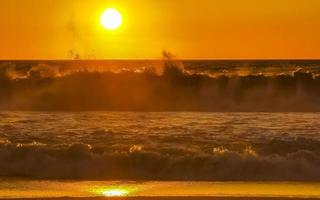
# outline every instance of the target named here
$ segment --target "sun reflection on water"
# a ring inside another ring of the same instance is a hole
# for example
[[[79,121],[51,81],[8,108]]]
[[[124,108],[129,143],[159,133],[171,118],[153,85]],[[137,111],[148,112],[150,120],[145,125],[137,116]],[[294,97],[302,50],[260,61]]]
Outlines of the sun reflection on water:
[[[98,196],[109,197],[125,197],[133,195],[137,190],[137,188],[133,186],[127,185],[117,185],[111,184],[113,185],[99,187],[93,188],[90,191]]]
[[[77,198],[78,197],[120,197],[159,197],[164,196],[168,197],[183,196],[205,196],[209,197],[213,196],[218,197],[273,197],[318,198],[320,197],[320,182],[168,182],[164,181],[156,182],[139,182],[117,181],[54,181],[4,180],[0,180],[0,196],[8,198],[52,198],[68,196]]]
[[[102,192],[103,196],[110,197],[119,197],[128,196],[129,192],[127,190],[123,189],[108,189],[110,190],[106,190]]]

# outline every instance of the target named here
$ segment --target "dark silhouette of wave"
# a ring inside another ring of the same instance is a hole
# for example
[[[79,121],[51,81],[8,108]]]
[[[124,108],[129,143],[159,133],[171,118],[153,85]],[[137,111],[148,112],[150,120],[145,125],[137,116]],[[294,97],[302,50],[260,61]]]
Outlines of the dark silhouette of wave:
[[[263,155],[258,153],[249,146],[243,151],[232,151],[225,148],[216,148],[211,152],[193,152],[188,149],[184,149],[174,148],[170,149],[144,150],[138,146],[134,146],[127,150],[119,151],[112,151],[105,148],[97,147],[84,144],[80,144],[49,146],[38,144],[25,145],[9,143],[0,143],[0,177],[20,177],[38,179],[73,179],[96,180],[116,180],[120,179],[131,180],[194,180],[217,181],[320,181],[320,160],[319,151],[305,150],[299,150],[286,154],[268,153]],[[287,145],[291,145],[282,141],[283,148]]]
[[[180,61],[171,59],[170,54],[165,54],[166,59],[162,61],[111,61],[107,62],[101,61],[4,61],[0,62],[0,109],[5,110],[103,110],[128,111],[320,111],[320,76],[318,76],[320,61],[215,61]],[[219,64],[223,67],[215,67]]]

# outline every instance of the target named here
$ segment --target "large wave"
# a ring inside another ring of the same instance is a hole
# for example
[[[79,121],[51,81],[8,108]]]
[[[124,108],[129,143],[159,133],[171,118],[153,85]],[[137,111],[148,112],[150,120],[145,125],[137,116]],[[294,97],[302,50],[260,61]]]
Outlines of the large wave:
[[[181,62],[176,60],[168,59],[163,61],[134,61],[110,62],[106,64],[102,61],[63,61],[59,62],[49,61],[1,62],[0,73],[0,109],[4,110],[97,110],[140,111],[320,111],[320,77],[318,76],[319,68],[317,61],[299,62],[295,65],[268,61],[255,62],[250,66],[242,68],[232,67],[242,62],[231,61],[219,62],[223,67],[219,68],[214,66],[208,67],[208,62],[193,61]],[[288,74],[288,69],[293,70]],[[268,65],[272,70],[268,71]]]

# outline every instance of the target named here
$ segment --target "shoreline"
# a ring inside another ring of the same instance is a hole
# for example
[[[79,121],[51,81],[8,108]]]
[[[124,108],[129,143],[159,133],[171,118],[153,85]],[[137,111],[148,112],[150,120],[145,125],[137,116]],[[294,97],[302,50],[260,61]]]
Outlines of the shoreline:
[[[6,200],[10,199],[17,200],[185,200],[183,199],[190,200],[307,200],[305,199],[312,200],[319,200],[320,198],[312,197],[311,198],[305,197],[226,197],[204,196],[189,196],[191,197],[183,196],[173,196],[175,197],[163,196],[159,197],[153,196],[155,197],[64,197],[42,198],[0,198],[0,200]]]

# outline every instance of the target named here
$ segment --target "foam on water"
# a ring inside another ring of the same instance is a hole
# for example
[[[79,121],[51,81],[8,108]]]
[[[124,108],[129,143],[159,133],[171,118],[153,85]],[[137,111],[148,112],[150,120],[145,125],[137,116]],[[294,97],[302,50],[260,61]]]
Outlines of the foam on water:
[[[72,111],[87,110],[130,111],[186,111],[245,112],[249,111],[254,112],[268,111],[285,112],[309,112],[320,111],[320,60],[302,61],[181,61],[172,59],[169,55],[165,54],[165,59],[161,61],[0,61],[0,110],[35,110]]]
[[[177,113],[97,112],[0,112],[0,177],[18,177],[44,179],[59,179],[110,180],[122,179],[131,180],[167,180],[250,181],[320,181],[320,158],[319,113]]]

